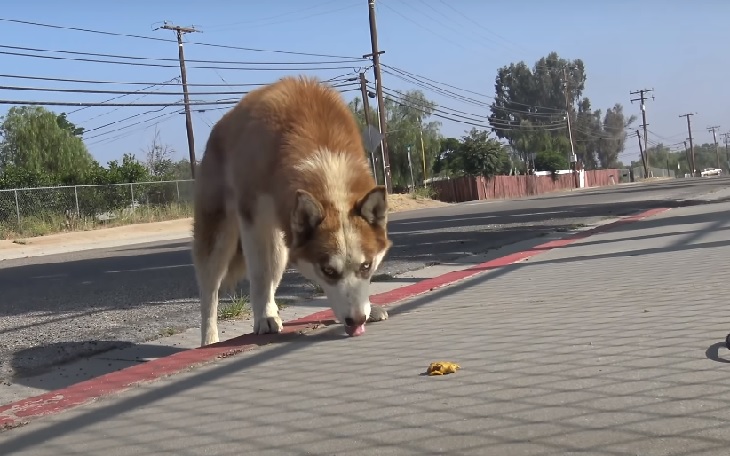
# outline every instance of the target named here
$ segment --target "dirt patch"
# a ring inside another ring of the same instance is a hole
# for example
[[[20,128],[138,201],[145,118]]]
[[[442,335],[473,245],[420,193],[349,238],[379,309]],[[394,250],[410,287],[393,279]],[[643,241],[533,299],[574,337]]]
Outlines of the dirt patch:
[[[404,211],[428,208],[443,207],[448,205],[451,203],[448,203],[419,196],[415,196],[410,194],[392,194],[388,196],[388,203],[390,208],[390,212],[400,212]]]
[[[162,240],[186,238],[192,234],[192,218],[181,219],[159,222],[142,223],[84,231],[76,231],[31,237],[20,237],[10,240],[0,240],[0,260],[58,253],[95,248],[100,248]],[[449,204],[417,195],[403,194],[389,195],[390,213],[419,209],[445,206]]]

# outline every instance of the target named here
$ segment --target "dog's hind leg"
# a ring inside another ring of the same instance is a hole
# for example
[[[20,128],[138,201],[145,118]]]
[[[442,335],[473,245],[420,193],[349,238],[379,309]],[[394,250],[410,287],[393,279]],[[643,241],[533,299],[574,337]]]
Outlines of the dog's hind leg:
[[[201,302],[201,345],[205,346],[219,341],[217,320],[218,316],[219,289],[222,281],[226,275],[228,267],[238,248],[238,232],[235,220],[226,216],[224,210],[209,214],[201,214],[195,221],[193,248],[193,255]]]
[[[277,226],[274,210],[275,206],[270,197],[260,197],[256,202],[254,214],[250,221],[240,216],[240,236],[246,263],[247,274],[250,284],[250,296],[254,322],[254,334],[279,333],[283,326],[274,297],[288,262],[288,250],[284,242],[283,233]]]

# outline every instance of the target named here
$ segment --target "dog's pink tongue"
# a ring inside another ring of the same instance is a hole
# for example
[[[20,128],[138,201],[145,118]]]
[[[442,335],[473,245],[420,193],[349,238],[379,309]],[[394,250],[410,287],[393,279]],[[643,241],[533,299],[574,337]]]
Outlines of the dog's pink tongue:
[[[346,333],[350,336],[358,336],[362,335],[365,331],[365,326],[366,325],[362,324],[358,326],[349,326],[345,325],[345,329]]]

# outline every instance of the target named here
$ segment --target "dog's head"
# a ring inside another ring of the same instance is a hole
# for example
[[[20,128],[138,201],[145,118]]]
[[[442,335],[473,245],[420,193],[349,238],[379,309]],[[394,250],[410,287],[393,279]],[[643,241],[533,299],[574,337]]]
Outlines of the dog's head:
[[[392,244],[387,235],[387,218],[388,206],[385,186],[376,186],[369,191],[345,201],[332,201],[332,195],[326,195],[320,199],[305,190],[298,190],[291,218],[292,262],[305,277],[314,282],[323,290],[337,319],[344,324],[348,335],[359,335],[364,331],[365,323],[370,314],[369,290],[371,277],[378,268]]]

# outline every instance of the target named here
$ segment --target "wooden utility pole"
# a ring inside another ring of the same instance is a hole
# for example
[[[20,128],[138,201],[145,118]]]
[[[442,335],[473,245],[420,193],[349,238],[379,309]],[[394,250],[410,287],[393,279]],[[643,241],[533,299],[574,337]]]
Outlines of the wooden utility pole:
[[[647,131],[648,124],[646,118],[646,110],[645,99],[646,101],[645,93],[652,92],[654,89],[641,89],[637,91],[630,92],[630,96],[631,95],[639,94],[641,97],[632,99],[631,100],[632,105],[634,101],[641,101],[641,105],[642,117],[643,124],[642,125],[644,133],[644,141],[643,148],[646,159],[647,173],[650,166],[649,158],[648,153],[648,129]],[[655,98],[652,94],[652,100]]]
[[[199,31],[193,27],[184,27],[172,25],[166,22],[159,28],[176,31],[179,53],[179,60],[183,90],[187,137],[189,152],[191,171],[191,177],[195,180],[195,171],[196,163],[194,141],[194,136],[187,82],[183,43],[182,38],[184,34],[191,33]]]
[[[689,170],[691,175],[693,175],[693,171],[692,170],[694,167],[691,161],[691,159],[689,153],[689,149],[687,143],[685,139],[684,144],[686,158],[688,165]]]
[[[725,149],[726,155],[726,164],[728,167],[730,173],[730,152],[728,148],[730,133],[726,132],[727,133],[723,133],[719,134],[724,138]]]
[[[563,67],[563,82],[565,98],[566,106],[566,111],[567,127],[569,136],[571,151],[570,163],[577,163],[577,159],[575,155],[575,151],[570,120],[570,107],[568,86],[568,82],[567,69]]]
[[[377,28],[375,13],[375,0],[368,0],[369,12],[369,20],[371,43],[372,52],[363,56],[363,58],[372,58],[376,87],[376,92],[378,104],[378,110],[380,126],[380,132],[383,137],[381,145],[383,154],[384,178],[386,188],[388,193],[392,193],[393,189],[392,187],[391,174],[389,155],[387,140],[386,114],[384,104],[380,63],[380,55],[385,51],[379,51],[378,47]]]
[[[645,179],[649,177],[648,170],[648,164],[646,158],[645,152],[642,146],[641,135],[638,129],[636,131],[636,135],[638,140],[640,153],[641,158],[644,169],[644,173]]]
[[[690,147],[691,167],[692,165],[691,173],[693,177],[696,177],[697,173],[695,166],[695,158],[694,154],[693,141],[691,127],[691,123],[690,116],[697,114],[695,113],[686,113],[688,114],[679,115],[679,117],[686,117],[687,121],[688,134],[690,135],[688,136]]]
[[[367,88],[367,81],[364,72],[361,72],[359,75],[360,86],[363,99],[363,107],[366,125],[368,132],[368,136],[370,131],[370,113],[369,98]],[[373,170],[373,177],[377,180],[376,161],[374,152],[370,153]]]
[[[719,126],[711,126],[713,127],[708,127],[707,130],[712,132],[716,151],[717,163],[717,168],[722,170],[720,156],[719,152],[719,148],[716,134],[716,130],[720,128]]]

